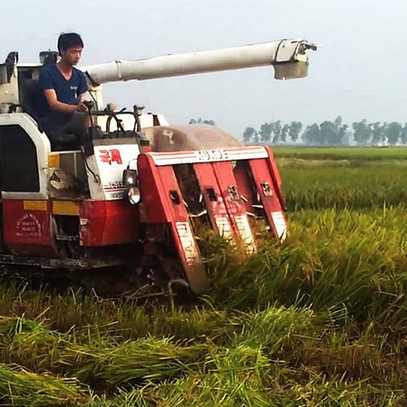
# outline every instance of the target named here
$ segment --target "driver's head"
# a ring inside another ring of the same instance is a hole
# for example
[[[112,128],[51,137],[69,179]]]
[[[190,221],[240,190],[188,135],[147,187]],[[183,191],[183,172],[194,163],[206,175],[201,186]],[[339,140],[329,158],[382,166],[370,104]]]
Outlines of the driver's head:
[[[64,61],[71,64],[71,65],[75,65],[79,62],[84,45],[83,41],[79,34],[75,33],[64,33],[59,36],[57,45],[59,54]]]

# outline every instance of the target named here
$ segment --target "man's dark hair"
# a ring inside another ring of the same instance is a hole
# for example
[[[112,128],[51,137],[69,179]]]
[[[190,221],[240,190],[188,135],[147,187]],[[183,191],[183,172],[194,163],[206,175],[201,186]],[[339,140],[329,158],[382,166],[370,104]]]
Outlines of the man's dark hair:
[[[76,33],[64,33],[59,36],[57,45],[59,54],[63,51],[65,51],[70,48],[79,46],[83,48],[84,44],[82,39],[80,35]]]

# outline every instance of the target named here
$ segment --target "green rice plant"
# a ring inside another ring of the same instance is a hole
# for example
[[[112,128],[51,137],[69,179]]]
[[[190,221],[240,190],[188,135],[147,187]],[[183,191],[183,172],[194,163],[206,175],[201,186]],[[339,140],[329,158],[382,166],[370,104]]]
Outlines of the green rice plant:
[[[71,406],[90,402],[92,397],[88,389],[80,385],[76,379],[56,377],[44,373],[39,375],[17,367],[0,364],[0,405],[25,406],[35,407],[54,406]]]
[[[272,244],[237,268],[228,267],[228,262],[215,265],[212,274],[214,282],[212,293],[217,300],[232,308],[241,307],[266,306],[271,302],[277,301],[288,306],[295,304],[310,305],[318,309],[323,309],[344,304],[352,315],[358,318],[366,318],[370,315],[391,317],[394,323],[404,324],[406,316],[405,288],[407,280],[407,258],[404,254],[407,246],[407,218],[403,218],[404,208],[396,208],[383,211],[378,210],[367,213],[329,210],[317,212],[308,210],[297,214],[291,223],[290,238],[283,244]],[[391,308],[391,314],[385,312]]]
[[[100,337],[90,336],[87,344],[78,345],[63,333],[66,346],[59,350],[59,359],[54,361],[50,368],[54,373],[63,373],[94,385],[98,389],[115,391],[116,387],[131,383],[147,387],[124,390],[116,397],[105,395],[92,399],[92,405],[146,405],[175,405],[190,402],[194,405],[215,405],[219,403],[227,405],[269,405],[282,405],[295,405],[299,396],[293,389],[301,393],[311,379],[304,379],[304,375],[319,375],[322,388],[314,388],[311,394],[324,393],[325,382],[334,383],[334,378],[346,375],[356,380],[367,380],[366,385],[374,376],[378,380],[385,378],[388,385],[392,383],[391,391],[396,394],[403,372],[401,359],[388,357],[392,347],[385,337],[371,336],[371,328],[353,339],[347,331],[338,329],[335,324],[340,320],[344,320],[343,310],[331,310],[326,316],[316,315],[313,310],[267,306],[265,310],[232,313],[223,322],[229,324],[228,333],[220,344],[214,344],[209,336],[207,346],[194,347],[172,343],[170,339],[145,338],[137,342],[116,342],[102,333]],[[8,321],[8,328],[3,330],[3,335],[9,335],[17,340],[24,330],[36,330],[36,321]],[[357,401],[362,397],[370,400],[372,394],[359,393],[355,390],[352,396]],[[307,366],[307,373],[297,371],[299,366]],[[353,388],[353,381],[347,381],[346,388]],[[183,393],[182,386],[188,386],[188,394]],[[37,356],[41,358],[41,350],[37,348]],[[393,371],[393,379],[388,375]]]
[[[306,161],[319,160],[336,160],[359,161],[373,161],[377,162],[384,161],[402,161],[407,159],[407,152],[405,147],[322,147],[288,147],[274,146],[273,151],[277,159],[282,158],[299,158]]]
[[[299,309],[293,306],[288,308],[268,305],[264,310],[251,311],[247,313],[241,313],[240,318],[241,327],[239,331],[236,328],[232,343],[238,344],[242,343],[252,347],[266,350],[268,355],[272,355],[286,345],[286,344],[292,337],[315,336],[317,332],[322,329],[318,325],[315,314],[312,310],[307,308]]]
[[[105,394],[93,399],[91,402],[83,404],[84,407],[143,407],[156,406],[155,398],[149,392],[144,390],[148,387],[154,387],[155,383],[151,386],[146,386],[139,388],[120,389],[113,395],[107,395]]]
[[[207,334],[217,332],[217,335],[222,335],[223,321],[227,316],[222,310],[218,310],[209,298],[199,306],[192,303],[173,308],[167,303],[140,303],[122,298],[97,298],[78,290],[69,290],[64,294],[52,295],[45,291],[30,289],[25,285],[17,284],[11,281],[0,281],[0,307],[2,315],[17,319],[23,314],[26,320],[36,320],[35,326],[39,326],[38,322],[47,321],[43,326],[62,333],[67,332],[75,333],[78,342],[83,334],[86,340],[88,336],[110,335],[116,338],[121,337],[125,340],[138,338],[150,334],[155,336],[172,337],[176,339],[182,339],[186,336],[200,338]],[[0,322],[0,333],[3,326]]]
[[[249,376],[231,381],[222,374],[210,373],[203,375],[194,375],[171,381],[166,381],[158,385],[147,385],[141,389],[133,390],[126,394],[126,399],[122,396],[95,406],[169,406],[215,406],[222,405],[230,407],[252,406],[277,407],[282,406],[301,407],[305,406],[338,407],[346,406],[353,407],[366,406],[403,407],[405,399],[402,391],[391,391],[376,385],[372,385],[365,381],[350,382],[340,377],[328,379],[321,375],[317,375],[303,369],[298,369],[301,375],[289,374],[286,368],[284,372],[263,372],[261,377]],[[126,404],[129,399],[135,404]]]
[[[48,329],[43,322],[29,320],[23,317],[18,318],[4,317],[0,317],[0,361],[7,363],[18,363],[31,370],[39,371],[50,368],[54,360],[58,358],[59,350],[61,347],[66,346],[66,340],[59,334]]]
[[[339,168],[326,165],[322,167],[301,168],[284,166],[280,168],[283,184],[283,190],[287,205],[290,211],[297,211],[303,209],[312,209],[321,210],[327,208],[343,209],[343,208],[363,210],[379,207],[405,205],[407,204],[407,181],[405,175],[407,168],[390,165],[373,168],[368,166]]]
[[[157,381],[170,377],[186,374],[194,368],[204,356],[206,347],[198,345],[192,346],[182,346],[171,341],[171,339],[147,337],[134,341],[125,341],[114,345],[103,343],[87,345],[74,345],[66,349],[59,363],[66,370],[83,382],[100,385],[107,387],[114,387],[125,384],[138,383],[148,380]]]

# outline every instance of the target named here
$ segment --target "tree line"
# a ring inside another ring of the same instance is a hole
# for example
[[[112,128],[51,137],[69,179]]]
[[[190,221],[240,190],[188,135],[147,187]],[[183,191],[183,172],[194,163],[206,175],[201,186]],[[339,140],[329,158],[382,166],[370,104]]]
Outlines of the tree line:
[[[250,143],[262,142],[263,143],[281,144],[288,143],[300,143],[308,145],[331,145],[352,144],[367,145],[371,144],[378,145],[386,145],[407,144],[407,123],[403,124],[396,122],[376,122],[370,123],[365,119],[358,122],[353,122],[351,126],[347,124],[343,123],[342,117],[338,116],[334,121],[325,121],[308,125],[304,128],[303,124],[299,121],[283,124],[279,121],[271,122],[262,124],[258,130],[252,127],[247,127],[244,131],[242,135],[244,141]]]
[[[314,123],[304,127],[302,121],[293,121],[289,123],[282,123],[280,120],[262,124],[257,130],[253,127],[247,127],[242,134],[243,141],[247,143],[261,143],[272,144],[299,143],[307,145],[333,145],[350,144],[367,145],[371,144],[376,145],[386,145],[407,144],[407,123],[402,124],[398,122],[369,122],[365,119],[358,122],[353,122],[351,126],[347,124],[343,123],[342,117],[338,116],[334,121],[324,121],[320,123]],[[216,125],[213,120],[205,120],[200,118],[190,120],[189,124],[203,124]]]

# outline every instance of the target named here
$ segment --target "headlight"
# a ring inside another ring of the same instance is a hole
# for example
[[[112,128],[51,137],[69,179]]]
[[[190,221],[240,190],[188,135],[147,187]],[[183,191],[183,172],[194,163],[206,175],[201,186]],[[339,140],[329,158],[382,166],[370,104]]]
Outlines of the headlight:
[[[128,199],[131,204],[135,205],[139,203],[141,198],[140,190],[137,187],[133,186],[129,188],[128,188],[126,194]]]
[[[138,181],[137,175],[137,171],[133,169],[125,169],[123,172],[123,177],[122,175],[123,183],[126,186],[134,185],[137,185]]]

